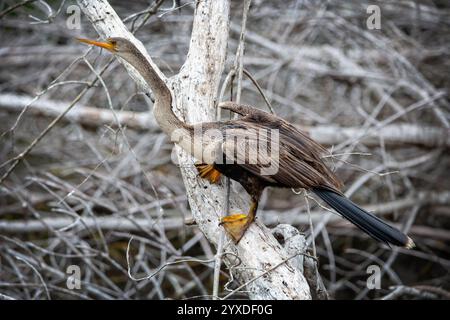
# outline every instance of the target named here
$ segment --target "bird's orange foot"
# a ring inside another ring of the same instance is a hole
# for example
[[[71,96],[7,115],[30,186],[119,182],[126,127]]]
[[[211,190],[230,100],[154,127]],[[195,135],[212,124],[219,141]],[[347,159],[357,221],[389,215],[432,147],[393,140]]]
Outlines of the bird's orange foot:
[[[195,165],[199,173],[200,177],[207,179],[210,183],[215,184],[220,180],[221,174],[218,170],[216,170],[212,164],[197,163]]]
[[[251,223],[250,219],[249,219],[248,215],[242,214],[235,214],[233,215],[226,216],[221,219],[221,222],[218,224],[223,226],[234,242],[236,244],[239,242]]]

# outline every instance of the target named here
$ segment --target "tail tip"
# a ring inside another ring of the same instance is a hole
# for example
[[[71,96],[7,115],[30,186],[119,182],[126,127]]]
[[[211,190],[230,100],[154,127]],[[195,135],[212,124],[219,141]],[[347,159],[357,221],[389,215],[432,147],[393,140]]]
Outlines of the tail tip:
[[[413,249],[415,247],[415,243],[413,241],[410,237],[407,237],[407,241],[405,246],[404,247],[404,248],[409,249]]]

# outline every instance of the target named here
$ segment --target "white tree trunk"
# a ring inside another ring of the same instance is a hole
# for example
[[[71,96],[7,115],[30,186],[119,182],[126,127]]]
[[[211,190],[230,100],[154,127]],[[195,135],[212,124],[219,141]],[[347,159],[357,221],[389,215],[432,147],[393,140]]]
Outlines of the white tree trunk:
[[[208,121],[214,121],[216,112],[214,107],[220,80],[223,71],[228,37],[230,4],[228,0],[197,1],[189,53],[180,73],[170,80],[175,102],[174,108],[177,115],[192,123]],[[252,299],[311,299],[310,289],[302,272],[291,260],[292,256],[275,239],[267,228],[257,221],[248,230],[237,247],[227,241],[225,251],[234,253],[240,260],[239,267],[235,268],[236,260],[233,256],[225,255],[224,260],[227,266],[232,269],[234,277],[242,284],[249,282],[244,289]],[[198,226],[211,243],[216,245],[219,237],[219,220],[224,208],[225,189],[222,184],[212,185],[199,178],[192,166],[194,159],[180,149],[179,154],[179,162],[193,216]],[[127,38],[138,46],[150,62],[154,65],[142,44],[130,34],[118,16],[106,1],[78,0],[81,8],[102,38],[118,36]],[[248,212],[248,197],[243,197],[232,190],[230,198],[230,209],[234,212]],[[130,75],[148,90],[147,86],[133,68],[124,63]]]

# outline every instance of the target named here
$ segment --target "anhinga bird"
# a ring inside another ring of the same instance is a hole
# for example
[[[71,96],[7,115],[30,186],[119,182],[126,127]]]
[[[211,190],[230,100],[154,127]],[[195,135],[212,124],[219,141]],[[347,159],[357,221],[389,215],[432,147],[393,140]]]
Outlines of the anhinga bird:
[[[129,40],[116,37],[103,42],[81,39],[80,41],[103,48],[122,58],[134,67],[149,85],[155,95],[154,115],[161,129],[172,138],[177,136],[177,144],[203,163],[196,165],[201,177],[215,184],[224,175],[240,183],[251,197],[252,203],[248,214],[237,214],[224,217],[220,223],[237,244],[247,229],[254,220],[262,191],[269,186],[287,188],[304,188],[313,192],[340,214],[376,240],[389,244],[410,248],[415,245],[410,238],[381,219],[359,207],[343,195],[340,189],[340,183],[334,174],[323,162],[321,156],[327,150],[283,119],[250,106],[236,104],[232,102],[220,103],[220,107],[242,116],[235,120],[202,123],[191,125],[179,120],[172,110],[172,98],[170,90],[149,62]],[[272,151],[277,150],[278,170],[269,175],[261,174],[271,159],[271,155],[261,154],[260,147],[268,145]],[[246,148],[235,144],[235,139],[243,138]],[[277,139],[273,138],[269,132],[277,132]],[[256,153],[256,161],[247,161],[251,157],[255,158]],[[212,136],[206,133],[211,131],[216,133]],[[246,161],[235,161],[242,158]]]

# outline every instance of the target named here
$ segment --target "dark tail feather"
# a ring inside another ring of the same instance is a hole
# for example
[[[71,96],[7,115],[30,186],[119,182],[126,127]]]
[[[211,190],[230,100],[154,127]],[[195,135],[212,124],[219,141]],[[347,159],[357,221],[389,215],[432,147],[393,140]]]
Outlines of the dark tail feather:
[[[359,207],[347,198],[337,193],[327,189],[321,188],[314,188],[313,192],[317,195],[335,210],[347,219],[376,240],[390,244],[404,247],[408,249],[414,247],[414,243],[411,238],[410,238],[395,228],[389,225],[381,219]]]

